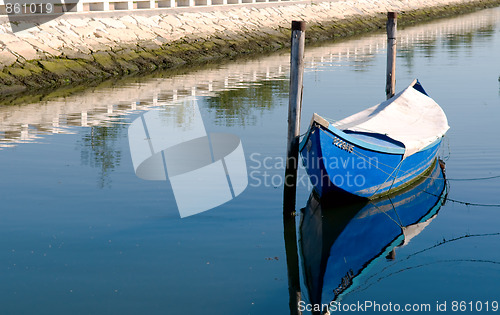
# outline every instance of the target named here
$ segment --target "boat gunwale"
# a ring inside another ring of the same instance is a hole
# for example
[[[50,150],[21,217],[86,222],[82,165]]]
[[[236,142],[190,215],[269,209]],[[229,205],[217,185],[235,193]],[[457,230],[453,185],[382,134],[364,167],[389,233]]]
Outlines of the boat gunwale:
[[[314,114],[307,132],[304,138],[300,143],[299,151],[302,151],[309,138],[310,133],[313,127],[316,126],[325,130],[336,136],[337,136],[350,143],[363,149],[383,153],[389,154],[404,155],[405,151],[405,148],[392,148],[370,143],[363,140],[357,138],[346,133],[335,127],[331,124],[325,119],[316,113]]]

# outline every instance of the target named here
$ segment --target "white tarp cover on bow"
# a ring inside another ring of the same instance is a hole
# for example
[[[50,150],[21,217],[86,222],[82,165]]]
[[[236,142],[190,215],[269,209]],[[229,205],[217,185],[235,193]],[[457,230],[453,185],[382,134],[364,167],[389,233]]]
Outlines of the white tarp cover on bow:
[[[443,136],[449,128],[448,122],[445,114],[439,105],[432,99],[426,95],[416,90],[413,86],[416,82],[415,80],[410,86],[390,99],[372,107],[348,117],[333,124],[337,129],[365,132],[370,132],[384,134],[393,139],[402,142],[405,147],[404,159],[405,158],[417,152]]]

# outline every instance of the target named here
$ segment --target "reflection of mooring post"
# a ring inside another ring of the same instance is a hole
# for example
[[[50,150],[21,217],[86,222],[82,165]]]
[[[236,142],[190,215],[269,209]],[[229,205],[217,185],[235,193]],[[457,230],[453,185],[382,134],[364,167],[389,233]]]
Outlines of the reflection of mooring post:
[[[288,122],[287,155],[284,189],[283,215],[285,248],[286,252],[289,295],[289,302],[290,314],[295,315],[301,313],[298,307],[301,297],[297,241],[295,217],[296,191],[300,131],[300,118],[302,99],[304,60],[305,32],[305,21],[292,21],[291,49],[291,56],[289,100]]]
[[[296,191],[296,185],[298,162],[298,156],[300,129],[300,118],[302,98],[303,81],[304,61],[305,29],[305,21],[292,21],[291,48],[291,57],[289,99],[288,122],[287,153],[287,157],[284,186],[284,213],[292,213],[295,211]]]
[[[284,232],[285,246],[287,265],[288,280],[289,302],[290,314],[295,315],[302,314],[299,308],[299,304],[301,300],[300,275],[299,266],[299,261],[297,244],[297,240],[295,216],[285,214],[284,215]]]
[[[387,16],[388,18],[386,26],[387,34],[387,63],[386,86],[386,93],[387,99],[391,98],[395,93],[395,85],[396,81],[395,77],[396,67],[396,42],[397,20],[397,12],[388,12]]]

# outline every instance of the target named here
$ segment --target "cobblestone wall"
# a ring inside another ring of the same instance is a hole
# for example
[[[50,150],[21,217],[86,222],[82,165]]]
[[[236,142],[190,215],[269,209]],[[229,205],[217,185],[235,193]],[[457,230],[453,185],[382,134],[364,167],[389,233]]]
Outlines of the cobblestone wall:
[[[292,20],[305,20],[308,26],[306,38],[313,40],[348,36],[360,32],[384,28],[385,11],[400,11],[400,21],[404,23],[454,14],[500,4],[500,0],[402,0],[315,1],[285,3],[268,3],[215,7],[176,9],[146,10],[140,13],[115,12],[103,13],[70,13],[39,25],[30,21],[21,23],[34,23],[23,27],[28,29],[14,33],[6,17],[0,18],[0,94],[12,93],[29,88],[43,88],[142,72],[147,72],[160,68],[172,68],[188,64],[197,64],[238,55],[274,51],[287,46],[289,41],[289,28]]]

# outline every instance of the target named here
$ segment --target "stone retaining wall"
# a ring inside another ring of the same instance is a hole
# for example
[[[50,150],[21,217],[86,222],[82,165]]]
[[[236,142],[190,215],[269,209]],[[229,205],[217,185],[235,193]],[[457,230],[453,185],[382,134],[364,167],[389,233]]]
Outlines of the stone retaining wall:
[[[0,94],[10,94],[27,89],[38,89],[105,79],[111,77],[177,67],[182,65],[197,64],[229,58],[244,54],[251,54],[274,51],[288,46],[291,20],[305,20],[308,24],[306,35],[308,41],[350,36],[357,33],[382,29],[385,24],[385,11],[400,11],[399,25],[500,5],[500,0],[413,0],[409,1],[393,0],[367,0],[342,1],[308,1],[288,3],[269,3],[215,7],[180,9],[147,10],[141,13],[135,12],[83,13],[70,13],[20,32],[13,33],[6,17],[0,18]]]

